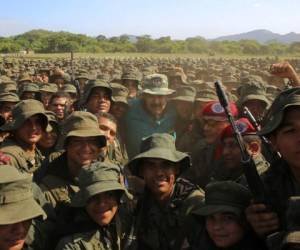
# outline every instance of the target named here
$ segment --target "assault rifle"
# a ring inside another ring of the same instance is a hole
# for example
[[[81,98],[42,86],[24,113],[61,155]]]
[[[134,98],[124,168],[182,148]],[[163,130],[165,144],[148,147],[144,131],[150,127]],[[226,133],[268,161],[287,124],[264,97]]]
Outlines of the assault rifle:
[[[247,150],[242,136],[236,124],[231,112],[229,105],[228,99],[219,81],[215,81],[215,86],[216,92],[220,103],[224,109],[234,134],[234,136],[239,146],[241,154],[241,162],[243,166],[244,175],[245,175],[249,188],[251,191],[256,202],[261,203],[266,203],[266,198],[264,186],[262,181],[257,171],[256,166],[252,158],[249,154]]]

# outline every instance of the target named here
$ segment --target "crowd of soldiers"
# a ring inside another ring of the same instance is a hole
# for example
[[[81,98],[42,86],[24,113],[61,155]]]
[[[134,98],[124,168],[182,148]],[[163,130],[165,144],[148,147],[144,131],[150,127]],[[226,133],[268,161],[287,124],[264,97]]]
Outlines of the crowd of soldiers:
[[[45,59],[1,58],[0,66],[0,250],[32,249],[37,250],[92,250],[190,250],[237,249],[241,250],[288,249],[300,249],[300,80],[296,72],[300,71],[300,60],[279,63],[274,59],[242,59],[152,58],[141,57],[137,58],[109,58]],[[258,199],[244,170],[246,165],[241,159],[241,148],[236,138],[237,134],[241,135],[243,144],[261,179],[265,200]],[[214,84],[215,80],[220,80],[229,102],[228,108],[234,120],[234,128],[229,121],[222,102],[218,98]]]

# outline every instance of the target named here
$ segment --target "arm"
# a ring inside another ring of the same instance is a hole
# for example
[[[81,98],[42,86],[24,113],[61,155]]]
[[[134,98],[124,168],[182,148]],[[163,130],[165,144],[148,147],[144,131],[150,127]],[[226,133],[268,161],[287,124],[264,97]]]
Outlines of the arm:
[[[270,73],[281,78],[287,78],[290,80],[292,87],[295,87],[300,86],[300,79],[298,75],[295,70],[289,62],[283,62],[281,63],[276,63],[271,65],[270,68]]]

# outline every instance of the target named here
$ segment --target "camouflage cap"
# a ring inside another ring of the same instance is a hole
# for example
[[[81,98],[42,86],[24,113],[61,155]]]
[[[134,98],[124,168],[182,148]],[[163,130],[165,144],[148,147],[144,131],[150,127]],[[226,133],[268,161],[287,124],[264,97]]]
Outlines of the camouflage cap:
[[[40,88],[39,90],[39,85],[35,83],[29,82],[30,83],[25,83],[20,86],[19,91],[19,96],[23,96],[21,95],[25,92],[35,92],[35,93],[39,92]]]
[[[62,88],[62,92],[70,93],[71,94],[77,94],[77,91],[76,87],[72,84],[64,84],[64,86]]]
[[[135,71],[127,71],[123,73],[121,77],[121,80],[132,80],[137,81],[137,85],[141,79],[141,74],[140,76],[139,72]]]
[[[32,79],[29,73],[27,72],[28,73],[21,74],[19,77],[18,83],[19,81],[20,83],[23,82],[27,81],[32,82]]]
[[[76,207],[82,207],[86,206],[89,199],[93,196],[102,193],[110,191],[118,191],[122,194],[125,193],[126,188],[120,183],[121,177],[120,169],[118,166],[108,162],[95,162],[90,165],[84,166],[81,170],[78,178],[80,191],[75,194],[72,198],[71,202],[71,206]]]
[[[193,213],[203,216],[207,216],[212,214],[226,212],[231,212],[239,216],[243,213],[246,208],[250,203],[251,196],[251,192],[247,188],[242,185],[232,181],[220,181],[214,182],[208,184],[205,189],[205,205],[200,208]]]
[[[7,165],[0,165],[0,225],[7,225],[16,223],[24,221],[35,218],[41,216],[45,219],[46,215],[42,208],[40,207],[34,199],[32,189],[32,178],[29,174],[20,173],[15,167]]]
[[[32,99],[27,99],[29,100],[24,100],[15,105],[15,106],[12,111],[12,120],[5,124],[0,128],[1,131],[13,131],[21,127],[26,120],[32,116],[36,115],[40,115],[40,116],[42,120],[42,126],[45,130],[48,124],[48,121],[43,104],[39,101]]]
[[[250,84],[246,84],[242,85],[239,89],[240,103],[242,104],[250,100],[258,100],[264,102],[267,108],[270,104],[270,103],[266,96],[267,95],[265,86],[259,83],[252,83]]]
[[[218,98],[214,89],[203,89],[205,90],[198,91],[196,94],[195,101],[203,102],[207,102],[214,101],[218,100]]]
[[[168,79],[166,75],[160,74],[152,74],[147,76],[146,76],[143,83],[143,87],[142,92],[147,94],[154,95],[170,95],[174,93],[175,91],[171,89],[168,88]]]
[[[84,87],[84,92],[82,100],[83,105],[84,104],[86,104],[93,89],[96,88],[102,88],[107,89],[110,95],[112,100],[113,100],[112,95],[112,89],[110,85],[106,82],[98,79],[99,80],[91,81],[87,84]]]
[[[58,90],[57,84],[53,83],[42,83],[44,84],[40,85],[40,91],[52,93],[56,93]]]
[[[70,115],[68,116],[62,127],[63,127],[63,139],[62,144],[65,145],[66,143],[67,138],[74,136],[77,137],[98,137],[99,139],[99,147],[103,147],[106,146],[106,137],[100,131],[97,117],[89,112],[81,111],[75,111]]]
[[[82,79],[90,80],[88,79],[90,78],[89,75],[86,73],[83,72],[81,73],[77,75],[76,74],[75,80]]]
[[[285,112],[285,111],[288,107],[299,106],[300,106],[300,87],[296,87],[298,88],[293,88],[286,90],[282,92],[276,97],[268,111],[264,117],[261,130],[257,133],[260,135],[268,135],[275,131],[281,124],[283,120]]]
[[[1,82],[0,87],[0,92],[12,92],[16,93],[17,91],[17,84],[13,81],[9,80],[11,81]]]
[[[170,78],[174,77],[178,77],[180,78],[182,83],[185,84],[187,83],[187,77],[182,68],[180,67],[175,67],[171,69],[168,73],[168,77]]]
[[[169,134],[163,133],[155,133],[150,136],[142,139],[140,149],[140,153],[133,158],[128,164],[129,169],[130,169],[132,174],[138,176],[139,174],[139,167],[140,167],[139,163],[141,159],[150,158],[155,158],[162,159],[177,163],[180,163],[180,174],[190,167],[190,157],[185,153],[176,150],[174,137]]]
[[[120,102],[128,105],[128,102],[127,97],[128,99],[129,92],[128,88],[127,88],[121,84],[115,83],[110,83],[110,84],[112,88],[114,102]]]
[[[3,92],[5,93],[1,93],[0,96],[0,102],[11,102],[16,103],[20,101],[19,96],[17,94],[10,92]]]
[[[192,103],[195,101],[196,94],[196,91],[194,87],[190,86],[180,86],[176,91],[175,96],[171,99],[174,101],[178,100],[181,101],[193,102]]]

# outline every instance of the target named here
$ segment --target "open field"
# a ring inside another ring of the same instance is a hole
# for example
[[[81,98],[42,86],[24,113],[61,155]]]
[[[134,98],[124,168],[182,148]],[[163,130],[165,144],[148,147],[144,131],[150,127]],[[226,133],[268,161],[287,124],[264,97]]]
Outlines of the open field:
[[[239,59],[260,58],[272,58],[272,56],[262,55],[251,56],[241,55],[218,55],[212,56],[201,54],[165,54],[161,53],[157,54],[151,53],[74,53],[74,58],[134,58],[138,57],[157,58],[175,58],[182,57],[180,58],[209,59],[217,58],[232,59]],[[36,54],[30,54],[26,55],[18,54],[12,53],[14,54],[1,54],[1,57],[18,58],[38,59],[55,58],[70,58],[70,53],[58,53]],[[287,56],[274,56],[274,58],[281,60],[300,59],[300,56],[285,55]]]

